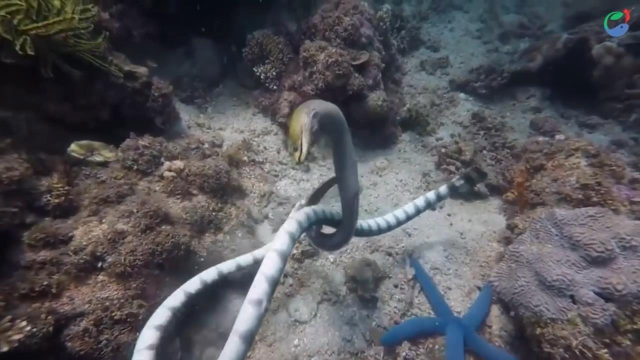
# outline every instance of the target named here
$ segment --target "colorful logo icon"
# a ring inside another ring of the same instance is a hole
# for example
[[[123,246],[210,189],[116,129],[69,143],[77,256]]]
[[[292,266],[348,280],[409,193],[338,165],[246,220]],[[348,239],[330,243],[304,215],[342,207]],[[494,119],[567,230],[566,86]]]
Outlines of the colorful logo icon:
[[[608,34],[613,37],[619,37],[627,33],[629,29],[628,22],[630,18],[630,10],[624,8],[623,12],[616,11],[610,13],[605,17],[604,22],[604,28],[607,33]],[[620,20],[624,16],[625,18],[625,22],[616,26],[613,28],[609,28],[608,23],[609,20],[613,21]]]

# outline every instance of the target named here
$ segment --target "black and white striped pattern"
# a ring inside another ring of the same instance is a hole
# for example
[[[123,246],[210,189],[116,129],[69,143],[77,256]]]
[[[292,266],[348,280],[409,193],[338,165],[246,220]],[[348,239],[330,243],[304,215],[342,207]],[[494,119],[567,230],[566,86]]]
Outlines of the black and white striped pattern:
[[[434,208],[449,197],[451,192],[461,192],[476,185],[485,181],[487,177],[486,173],[478,167],[473,167],[462,174],[456,177],[448,183],[435,190],[428,192],[402,207],[386,215],[368,220],[362,220],[358,221],[354,235],[356,237],[372,237],[387,233],[396,229],[402,226],[426,211]],[[317,217],[322,219],[322,225],[328,226],[336,228],[340,222],[341,216],[340,212],[324,208],[319,208]]]
[[[298,203],[278,232],[272,242],[257,250],[214,266],[197,275],[179,288],[164,301],[148,321],[140,334],[134,350],[133,360],[155,360],[157,349],[164,331],[187,300],[210,284],[227,275],[263,260],[232,329],[231,333],[218,360],[244,360],[259,329],[276,288],[284,271],[287,261],[295,243],[307,229],[315,225],[339,222],[340,214],[326,209],[322,206],[302,207],[304,203]],[[356,228],[356,236],[369,237],[383,234],[398,228],[448,198],[451,192],[466,187],[472,187],[486,179],[486,174],[480,168],[473,168],[445,185],[418,198],[401,208],[387,215],[369,220],[359,221]]]

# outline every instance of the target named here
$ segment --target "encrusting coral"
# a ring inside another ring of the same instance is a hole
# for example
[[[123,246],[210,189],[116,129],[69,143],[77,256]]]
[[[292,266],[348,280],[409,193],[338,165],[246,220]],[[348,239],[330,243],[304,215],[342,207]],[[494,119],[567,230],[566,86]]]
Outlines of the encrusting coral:
[[[84,0],[7,0],[0,3],[0,37],[11,42],[16,53],[20,55],[38,56],[40,62],[42,74],[48,77],[52,76],[52,63],[71,73],[78,73],[62,59],[61,55],[69,55],[79,58],[107,71],[117,77],[122,77],[122,73],[118,69],[105,54],[106,38],[106,32],[94,37],[92,32],[98,13],[98,7],[92,4],[86,4]]]

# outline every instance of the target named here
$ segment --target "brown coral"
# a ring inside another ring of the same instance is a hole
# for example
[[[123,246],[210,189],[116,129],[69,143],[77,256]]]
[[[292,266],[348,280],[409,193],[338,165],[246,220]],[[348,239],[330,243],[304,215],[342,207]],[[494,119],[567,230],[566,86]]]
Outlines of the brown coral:
[[[187,163],[186,177],[188,182],[196,187],[200,191],[206,194],[224,198],[224,194],[225,189],[230,188],[233,182],[232,179],[231,170],[226,163],[218,159],[214,160],[212,159],[194,163]]]
[[[277,92],[267,91],[258,91],[258,102],[261,108],[270,113],[281,126],[286,126],[289,115],[297,105],[311,98],[318,98],[335,103],[344,113],[356,136],[361,136],[378,145],[392,143],[397,137],[398,131],[392,116],[404,106],[401,89],[402,69],[397,49],[397,44],[392,35],[392,29],[377,25],[375,12],[367,3],[356,0],[330,0],[324,2],[304,25],[300,40],[291,51],[298,56],[292,60],[284,73]],[[252,35],[247,41],[253,43],[257,38]],[[249,61],[255,57],[244,55]],[[275,88],[267,84],[267,88]]]
[[[555,140],[544,138],[537,138],[527,142],[519,152],[522,160],[518,168],[526,167],[528,175],[522,189],[526,188],[526,194],[508,194],[505,199],[510,202],[519,204],[522,197],[526,197],[527,206],[532,209],[541,206],[566,206],[576,208],[594,206],[600,206],[623,212],[628,210],[628,203],[620,199],[614,192],[614,185],[626,182],[628,176],[626,167],[621,160],[583,140],[570,139],[562,140]],[[511,182],[515,187],[516,172],[512,172]]]
[[[164,158],[167,144],[165,140],[161,138],[148,136],[134,137],[126,140],[120,147],[120,151],[123,166],[127,169],[137,171],[145,175],[149,175],[155,172],[164,162]]]
[[[60,220],[55,220],[45,219],[45,220],[33,226],[24,236],[24,242],[27,246],[35,248],[55,248],[69,244],[73,238],[72,228],[64,221]]]
[[[286,69],[289,62],[293,56],[291,47],[285,39],[266,30],[259,30],[248,36],[246,47],[243,50],[244,59],[253,69],[255,73],[266,87],[272,90],[278,89],[282,75]]]
[[[348,52],[332,46],[325,42],[316,41],[305,43],[300,50],[300,62],[304,71],[304,82],[307,84],[302,88],[303,92],[307,97],[341,91],[346,93],[342,94],[334,95],[335,98],[342,98],[352,94],[361,92],[365,88],[364,80],[354,70]]]
[[[128,140],[120,150],[123,156],[103,167],[94,167],[79,163],[68,172],[53,171],[63,159],[56,157],[48,158],[45,164],[35,163],[33,171],[17,171],[16,174],[31,174],[29,181],[18,180],[6,183],[15,190],[0,192],[0,209],[16,216],[7,227],[27,245],[14,261],[16,270],[0,283],[0,318],[11,316],[0,328],[0,342],[7,356],[39,358],[55,349],[57,356],[68,358],[121,358],[130,348],[144,319],[162,297],[161,291],[169,273],[185,270],[189,276],[193,268],[185,265],[192,256],[210,250],[210,240],[233,223],[245,211],[229,200],[239,187],[217,145],[198,138],[184,138],[173,141],[144,136]],[[44,209],[39,202],[43,193],[54,195],[49,197],[51,204],[57,204],[68,195],[72,195],[78,211],[59,219],[41,218]],[[175,173],[174,180],[184,185],[192,193],[189,199],[177,199],[165,191],[166,178],[161,175],[162,171]],[[33,328],[19,337],[10,329],[25,320]],[[5,195],[28,189],[24,204],[14,202],[14,198]],[[32,169],[26,159],[23,165],[14,169]],[[31,207],[38,213],[29,214]],[[18,256],[8,251],[7,256]]]

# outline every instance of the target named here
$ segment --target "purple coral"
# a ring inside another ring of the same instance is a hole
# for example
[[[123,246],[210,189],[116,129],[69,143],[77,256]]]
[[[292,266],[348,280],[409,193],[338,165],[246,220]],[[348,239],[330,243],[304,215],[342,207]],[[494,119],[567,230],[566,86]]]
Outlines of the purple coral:
[[[521,315],[545,319],[566,319],[573,314],[578,314],[594,326],[610,323],[616,304],[625,301],[640,301],[640,222],[615,215],[609,210],[601,208],[584,208],[574,210],[551,210],[534,219],[528,230],[509,247],[502,262],[496,268],[491,280],[498,295],[509,304],[511,308]]]

